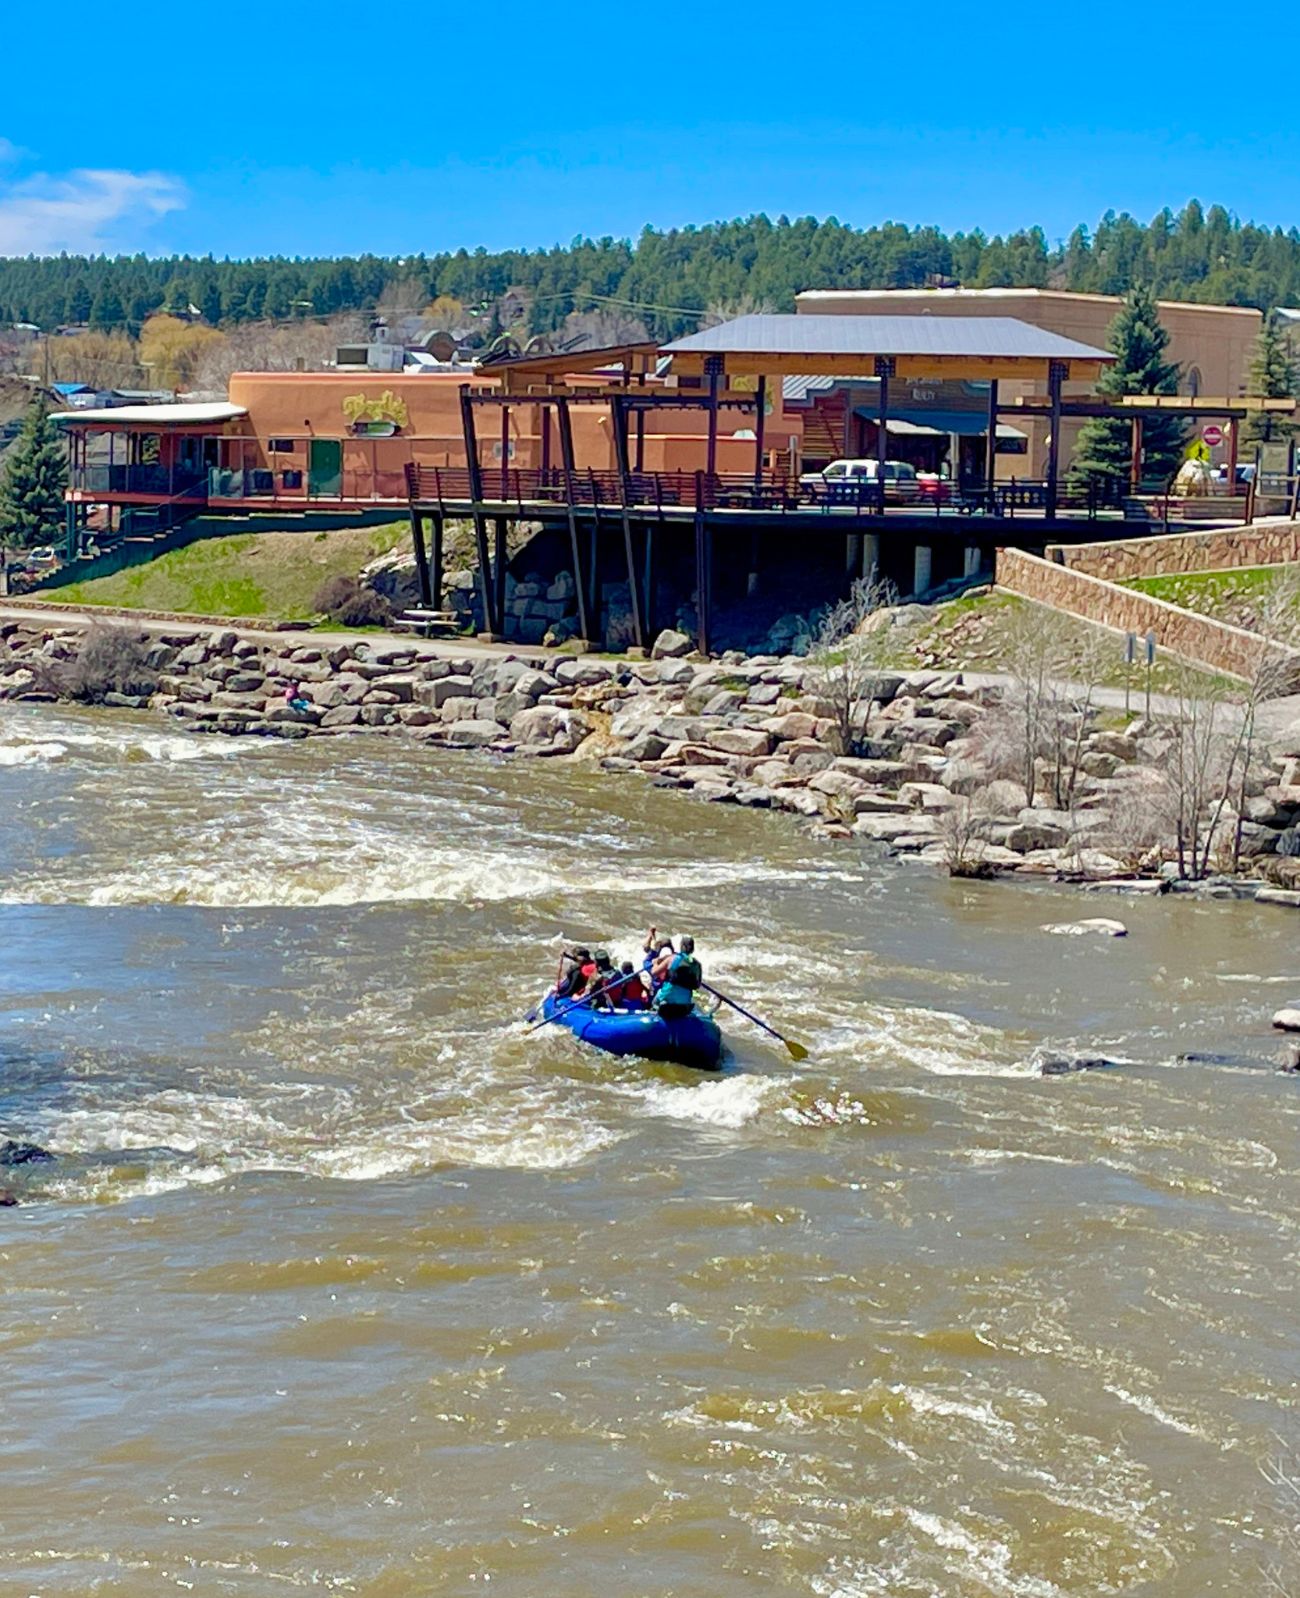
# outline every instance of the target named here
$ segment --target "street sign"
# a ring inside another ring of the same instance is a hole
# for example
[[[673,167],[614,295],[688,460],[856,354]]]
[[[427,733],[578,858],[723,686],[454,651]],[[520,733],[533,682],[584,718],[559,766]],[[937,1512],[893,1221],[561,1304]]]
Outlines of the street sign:
[[[1224,429],[1217,423],[1207,423],[1202,430],[1202,437],[1205,443],[1212,448],[1222,444],[1224,440]]]

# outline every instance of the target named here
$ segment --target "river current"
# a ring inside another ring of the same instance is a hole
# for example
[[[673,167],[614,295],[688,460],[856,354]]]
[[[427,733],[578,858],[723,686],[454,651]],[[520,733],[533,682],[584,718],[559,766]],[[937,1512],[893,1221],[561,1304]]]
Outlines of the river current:
[[[1104,902],[1059,888],[955,883],[857,844],[813,842],[785,818],[721,807],[570,765],[422,750],[376,738],[282,743],[180,736],[143,716],[0,710],[0,1134],[50,1145],[60,1160],[0,1172],[23,1203],[0,1211],[0,1594],[28,1595],[337,1592],[384,1598],[431,1594],[1031,1598],[1118,1593],[1176,1598],[1261,1591],[1266,1569],[1300,1591],[1297,1509],[1267,1476],[1296,1462],[1297,1079],[1273,1071],[1269,1015],[1300,990],[1293,911],[1179,899]],[[526,1038],[520,1019],[551,977],[561,935],[633,953],[647,923],[696,933],[707,976],[812,1049],[803,1065],[724,1010],[731,1061],[718,1078],[594,1056],[557,1027]],[[1119,913],[1126,940],[1047,936],[1044,922]],[[1040,1050],[1108,1055],[1115,1069],[1042,1078]]]

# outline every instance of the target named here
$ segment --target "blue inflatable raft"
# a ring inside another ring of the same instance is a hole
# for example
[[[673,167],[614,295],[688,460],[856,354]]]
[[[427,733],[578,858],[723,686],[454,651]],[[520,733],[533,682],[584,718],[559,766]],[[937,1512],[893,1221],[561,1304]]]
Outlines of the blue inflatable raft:
[[[542,1016],[568,1028],[580,1040],[617,1057],[633,1056],[706,1070],[717,1069],[721,1064],[722,1040],[720,1028],[712,1018],[696,1010],[679,1019],[667,1020],[654,1011],[600,1011],[582,1003],[566,1010],[567,1002],[548,994],[542,1004]]]

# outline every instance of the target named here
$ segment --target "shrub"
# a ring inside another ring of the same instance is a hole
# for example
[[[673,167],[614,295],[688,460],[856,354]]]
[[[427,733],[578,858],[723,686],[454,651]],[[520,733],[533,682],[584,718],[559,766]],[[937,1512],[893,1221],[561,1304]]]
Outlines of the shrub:
[[[52,661],[39,674],[42,686],[64,698],[90,703],[101,703],[109,693],[137,696],[151,695],[158,686],[158,672],[148,663],[148,645],[142,638],[120,627],[98,626],[87,630],[77,656],[69,660]]]
[[[332,617],[336,608],[355,596],[360,590],[360,586],[356,578],[342,574],[335,574],[326,578],[318,587],[312,601],[312,608],[319,613]]]
[[[373,590],[363,586],[355,578],[343,575],[335,575],[325,580],[318,589],[313,600],[313,608],[338,624],[353,627],[386,625],[391,618],[391,608],[387,600]]]

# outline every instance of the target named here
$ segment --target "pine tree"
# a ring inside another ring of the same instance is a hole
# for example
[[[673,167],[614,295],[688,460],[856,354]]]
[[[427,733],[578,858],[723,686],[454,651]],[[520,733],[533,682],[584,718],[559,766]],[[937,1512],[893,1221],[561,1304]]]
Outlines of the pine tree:
[[[64,496],[67,483],[67,465],[64,444],[44,407],[38,401],[29,408],[19,436],[9,451],[6,470],[0,482],[0,540],[9,545],[27,547],[52,541],[60,535],[64,518]]]
[[[1128,290],[1124,304],[1108,330],[1108,345],[1118,358],[1100,377],[1096,390],[1105,399],[1115,400],[1128,395],[1176,395],[1180,368],[1163,359],[1170,337],[1160,322],[1155,297],[1148,287],[1139,284]],[[1131,468],[1132,424],[1125,418],[1100,418],[1087,421],[1080,432],[1069,474],[1070,488],[1085,491],[1091,483],[1127,484]],[[1185,424],[1181,418],[1147,412],[1143,413],[1143,479],[1164,485],[1182,463],[1185,443]]]
[[[90,310],[89,323],[92,328],[101,331],[117,331],[121,329],[126,319],[121,299],[111,281],[106,281],[95,296]]]
[[[1288,398],[1296,394],[1297,374],[1289,339],[1274,311],[1266,314],[1255,343],[1249,370],[1249,387],[1252,395],[1269,398]],[[1252,443],[1281,442],[1293,435],[1295,427],[1289,418],[1266,412],[1252,412],[1245,422],[1244,438]]]

